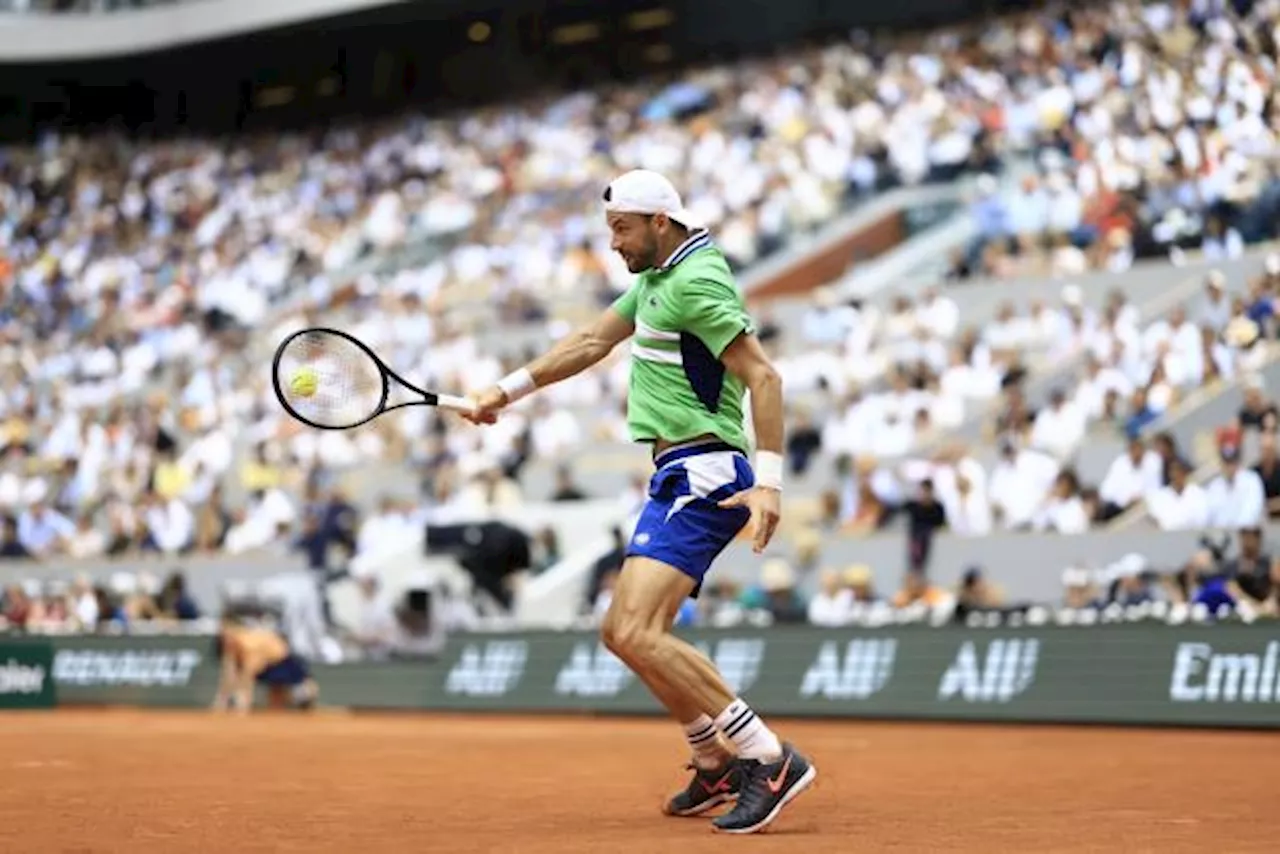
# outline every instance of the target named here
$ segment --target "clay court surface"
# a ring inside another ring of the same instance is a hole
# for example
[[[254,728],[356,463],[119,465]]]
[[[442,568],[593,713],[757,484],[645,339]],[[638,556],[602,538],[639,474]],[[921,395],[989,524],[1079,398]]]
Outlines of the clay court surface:
[[[1187,852],[1229,854],[1280,850],[1275,823],[1280,736],[1252,733],[787,722],[779,727],[809,751],[819,768],[818,784],[794,803],[768,833],[753,837],[715,836],[704,819],[668,819],[657,812],[662,795],[679,783],[684,754],[677,729],[657,721],[569,718],[300,715],[279,714],[230,719],[200,712],[55,712],[0,715],[0,852],[51,852],[267,852],[505,852],[618,854],[723,851],[853,854],[857,852]]]

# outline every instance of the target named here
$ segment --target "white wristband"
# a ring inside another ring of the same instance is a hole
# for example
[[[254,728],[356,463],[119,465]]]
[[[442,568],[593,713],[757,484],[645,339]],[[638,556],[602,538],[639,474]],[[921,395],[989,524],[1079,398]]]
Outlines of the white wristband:
[[[513,403],[526,396],[536,390],[537,386],[533,376],[526,367],[513,372],[500,380],[497,385],[506,395],[508,403]]]
[[[761,486],[781,491],[783,479],[783,456],[777,452],[765,451],[757,451],[755,459],[755,482],[757,486]]]

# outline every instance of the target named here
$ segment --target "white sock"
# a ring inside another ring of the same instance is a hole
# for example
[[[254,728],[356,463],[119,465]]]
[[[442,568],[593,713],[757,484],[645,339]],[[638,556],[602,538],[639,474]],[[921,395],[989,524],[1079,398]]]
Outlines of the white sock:
[[[722,759],[722,751],[719,745],[719,733],[712,719],[708,715],[703,714],[693,721],[683,725],[686,739],[695,756],[695,760],[699,759],[717,763]]]
[[[735,746],[739,755],[744,758],[766,761],[773,761],[781,756],[782,750],[780,741],[765,723],[741,698],[735,700],[715,718],[714,724]]]

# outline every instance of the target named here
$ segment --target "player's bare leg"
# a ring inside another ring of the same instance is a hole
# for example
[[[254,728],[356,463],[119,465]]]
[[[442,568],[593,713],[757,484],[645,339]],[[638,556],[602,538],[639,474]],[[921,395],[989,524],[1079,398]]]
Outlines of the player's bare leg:
[[[679,579],[681,589],[670,594],[658,587],[627,582],[647,570],[646,564],[662,566],[645,558],[633,557],[628,559],[616,587],[610,608],[602,624],[602,637],[606,646],[634,671],[677,721],[690,726],[705,714],[706,703],[675,686],[657,663],[657,652],[663,637],[668,637],[680,604],[692,589],[692,581],[682,574]],[[696,751],[700,765],[719,766],[734,755],[725,742],[718,735]],[[718,676],[710,662],[706,661],[706,666],[718,681]]]
[[[735,697],[712,663],[694,647],[670,633],[674,612],[695,587],[691,578],[675,568],[649,558],[632,556],[623,567],[602,631],[606,645],[636,672],[682,723],[695,754],[695,774],[686,790],[673,797],[664,811],[676,815],[697,815],[734,797],[748,772],[779,766],[782,774],[775,779],[795,784],[800,778],[790,770],[809,775],[790,796],[800,793],[813,778],[808,762],[782,743],[744,701]],[[731,829],[749,833],[771,822],[786,800],[771,805],[766,820],[744,823],[738,818]],[[730,761],[726,747],[713,736],[705,747],[697,742],[694,735],[708,730],[723,735],[743,761]]]
[[[694,588],[694,581],[682,571],[654,559],[632,555],[623,566],[603,628],[604,643],[648,684],[658,685],[666,699],[660,698],[677,717],[697,712],[701,721],[709,721],[732,745],[740,760],[726,766],[726,776],[714,778],[699,766],[689,788],[672,799],[667,812],[688,815],[705,811],[704,799],[722,802],[727,791],[715,791],[714,786],[740,789],[739,805],[730,813],[715,820],[716,830],[735,833],[752,833],[772,823],[783,806],[811,785],[816,772],[806,758],[779,739],[749,705],[735,696],[711,662],[700,651],[671,633],[672,616]]]

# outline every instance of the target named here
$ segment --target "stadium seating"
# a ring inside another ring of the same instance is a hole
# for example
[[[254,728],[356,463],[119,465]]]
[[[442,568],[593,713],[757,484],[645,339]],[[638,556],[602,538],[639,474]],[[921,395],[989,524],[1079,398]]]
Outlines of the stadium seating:
[[[606,89],[453,117],[407,116],[313,134],[230,141],[51,136],[4,159],[0,259],[3,264],[0,506],[13,518],[3,545],[6,557],[46,557],[71,574],[80,560],[277,555],[312,549],[314,569],[358,555],[358,525],[397,523],[410,532],[438,508],[485,517],[574,488],[629,508],[643,488],[644,455],[626,443],[620,412],[627,360],[621,351],[601,370],[527,401],[492,431],[464,430],[425,411],[400,413],[356,434],[313,434],[280,413],[261,367],[282,335],[319,318],[344,318],[398,370],[437,387],[467,390],[493,381],[524,355],[480,346],[486,334],[532,344],[564,331],[566,320],[603,307],[627,282],[598,214],[598,190],[616,171],[638,165],[668,171],[740,271],[778,257],[839,215],[894,187],[972,178],[973,240],[958,249],[934,295],[892,285],[847,304],[844,283],[760,309],[791,402],[793,483],[779,557],[822,532],[821,564],[868,551],[881,584],[914,561],[957,574],[965,536],[1003,530],[1000,520],[914,540],[912,495],[923,479],[956,517],[958,470],[977,492],[987,493],[1006,439],[1050,458],[1033,500],[1069,465],[1079,481],[1059,500],[1020,519],[1033,533],[994,535],[1011,546],[991,572],[1015,573],[1015,556],[1040,551],[1058,574],[1076,547],[1057,534],[1080,533],[1089,559],[1103,560],[1108,525],[1147,525],[1141,505],[1115,517],[1102,513],[1095,490],[1132,435],[1169,431],[1198,465],[1223,444],[1209,435],[1239,406],[1232,380],[1274,382],[1272,305],[1280,279],[1280,257],[1251,246],[1277,236],[1280,206],[1272,67],[1249,61],[1276,20],[1268,4],[1233,18],[1195,5],[1075,9],[1069,18],[994,22],[965,50],[956,30],[869,52],[850,42],[686,73],[686,108],[665,115],[630,108],[658,96],[657,83]],[[1227,302],[1221,317],[1202,303],[1207,280],[1220,276]],[[1088,415],[1045,414],[1053,391]],[[1118,293],[1114,334],[1093,329]],[[565,613],[583,607],[581,586],[566,585]],[[1191,340],[1202,320],[1213,328],[1207,351]],[[577,553],[578,580],[599,556]],[[795,583],[811,591],[818,576],[802,571]],[[1024,175],[1002,191],[996,174]],[[1014,592],[1047,596],[1038,581]],[[858,512],[874,496],[884,512]],[[1108,382],[1120,401],[1103,406]]]

